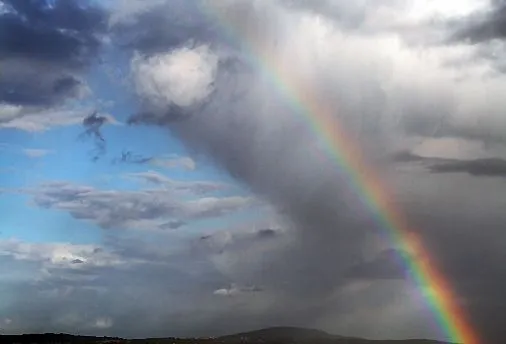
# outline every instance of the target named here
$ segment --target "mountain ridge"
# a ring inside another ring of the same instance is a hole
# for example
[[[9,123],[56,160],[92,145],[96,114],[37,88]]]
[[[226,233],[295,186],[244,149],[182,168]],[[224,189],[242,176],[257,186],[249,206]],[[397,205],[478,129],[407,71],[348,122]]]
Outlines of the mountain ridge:
[[[10,335],[0,335],[0,342],[7,344],[15,343],[24,344],[32,343],[45,344],[67,343],[120,344],[166,344],[170,343],[179,344],[199,343],[206,344],[233,344],[237,343],[264,344],[375,344],[387,344],[391,343],[400,344],[452,344],[435,340],[419,339],[393,340],[377,340],[343,336],[331,334],[321,330],[308,328],[284,326],[264,328],[256,330],[209,338],[180,338],[172,337],[160,338],[128,339],[117,337],[110,337],[84,336],[61,333],[53,333]]]

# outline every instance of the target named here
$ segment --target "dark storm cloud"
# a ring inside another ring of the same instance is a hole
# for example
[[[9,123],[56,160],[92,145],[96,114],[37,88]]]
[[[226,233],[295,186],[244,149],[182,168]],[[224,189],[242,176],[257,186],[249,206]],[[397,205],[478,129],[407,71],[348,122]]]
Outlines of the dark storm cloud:
[[[174,99],[167,96],[170,78],[149,80],[144,85],[161,87],[157,90],[149,89],[141,95],[141,108],[130,124],[152,124],[166,127],[181,138],[190,149],[209,154],[226,171],[270,202],[280,214],[281,221],[287,228],[286,235],[264,236],[262,231],[250,231],[242,236],[229,233],[203,235],[193,249],[205,261],[226,277],[207,294],[233,284],[262,286],[262,293],[244,293],[244,297],[260,297],[254,302],[261,310],[241,304],[215,305],[200,312],[186,311],[176,322],[182,332],[215,332],[253,325],[267,326],[278,317],[302,326],[314,323],[342,324],[341,330],[352,322],[359,333],[387,336],[417,333],[423,326],[422,311],[413,307],[399,290],[414,289],[401,279],[403,271],[396,268],[389,242],[377,244],[376,234],[384,235],[384,229],[371,219],[369,210],[364,208],[334,162],[323,154],[313,135],[294,113],[285,99],[246,62],[234,69],[218,61],[213,81],[204,84],[214,89],[202,106],[173,106]],[[383,45],[362,36],[357,39],[348,30],[323,43],[321,38],[333,35],[334,29],[327,31],[304,15],[312,3],[299,1],[298,11],[288,13],[274,1],[228,1],[229,11],[224,14],[269,53],[273,60],[277,58],[295,80],[300,79],[305,92],[315,94],[334,111],[346,132],[359,140],[367,158],[378,157],[373,167],[381,177],[391,178],[397,206],[406,213],[410,224],[426,241],[427,249],[466,302],[480,304],[482,295],[498,295],[504,289],[502,283],[484,282],[476,286],[475,282],[486,275],[493,276],[502,265],[499,244],[503,237],[500,213],[504,207],[501,186],[486,178],[415,171],[411,173],[392,171],[381,158],[395,149],[389,144],[419,136],[432,137],[503,138],[499,117],[487,116],[482,127],[459,117],[458,109],[470,118],[485,112],[469,98],[477,88],[463,89],[460,99],[453,93],[461,90],[457,83],[447,82],[445,70],[428,60],[420,60],[390,41]],[[169,56],[182,47],[192,51],[208,42],[210,51],[194,69],[206,67],[207,57],[215,53],[222,62],[224,56],[244,60],[244,53],[209,33],[215,29],[195,11],[194,3],[174,1],[176,8],[170,13],[168,2],[161,1],[159,5],[140,11],[129,20],[116,24],[125,46],[140,51],[141,55]],[[156,78],[168,73],[163,58],[149,60],[141,56],[140,60]],[[49,205],[60,209],[75,205],[75,200],[50,196]],[[418,157],[406,154],[397,156],[398,161],[417,161]],[[350,3],[350,11],[360,13],[363,9]],[[331,1],[317,1],[324,11]],[[150,77],[143,69],[136,80]],[[193,90],[184,83],[176,89]],[[362,294],[362,281],[370,287]],[[154,319],[150,328],[162,327]],[[490,255],[479,255],[488,247]],[[389,58],[379,55],[384,48]],[[139,209],[131,214],[143,217]],[[378,64],[378,70],[366,66]],[[130,319],[124,319],[126,325],[134,322]],[[160,107],[159,99],[168,100]],[[171,207],[163,202],[164,211]],[[435,333],[426,329],[425,336]],[[171,17],[187,13],[179,19]]]
[[[50,6],[48,1],[30,1],[2,0],[3,4],[10,10],[3,13],[0,23],[3,32],[0,44],[0,55],[3,59],[7,57],[22,58],[29,58],[53,61],[66,65],[81,66],[89,62],[96,52],[100,44],[96,34],[105,29],[105,22],[106,16],[104,12],[81,1],[54,1]]]
[[[171,104],[170,107],[162,117],[152,112],[141,112],[133,115],[129,118],[127,123],[131,125],[146,124],[164,125],[170,123],[183,121],[189,118],[192,112],[188,110],[173,104]]]
[[[261,238],[270,238],[274,237],[278,235],[278,231],[277,231],[273,229],[268,228],[266,229],[262,229],[257,232],[257,235]]]
[[[466,173],[474,176],[491,177],[506,177],[506,160],[498,158],[487,158],[467,160],[445,158],[423,157],[406,151],[393,154],[392,157],[393,161],[404,163],[422,163],[431,173]]]
[[[497,319],[503,319],[504,300],[500,295],[506,286],[506,276],[501,262],[506,258],[501,248],[502,244],[497,244],[497,240],[505,240],[501,228],[506,219],[500,209],[505,206],[499,195],[504,191],[500,184],[494,183],[483,184],[482,179],[466,176],[467,186],[464,181],[456,183],[447,178],[449,196],[441,193],[440,208],[423,206],[409,211],[412,224],[421,228],[437,228],[437,232],[427,230],[424,235],[424,245],[433,262],[449,282],[460,305],[469,316],[471,324],[485,343],[499,343],[504,341],[504,333],[500,329]],[[473,198],[472,192],[480,192],[483,196]],[[481,191],[476,187],[479,183],[484,187]],[[467,197],[466,201],[458,198]],[[489,315],[494,319],[489,322]]]
[[[144,116],[142,111],[136,116],[133,124],[144,122],[168,127],[192,149],[209,154],[226,171],[270,202],[282,215],[290,234],[279,236],[269,231],[254,233],[253,238],[211,236],[199,241],[210,246],[217,264],[231,275],[234,283],[260,285],[267,291],[283,296],[261,313],[265,322],[277,315],[287,317],[298,323],[310,323],[311,318],[322,317],[329,312],[327,300],[349,283],[349,272],[361,257],[361,252],[378,228],[371,221],[369,212],[361,206],[338,169],[318,149],[313,135],[303,123],[294,119],[293,111],[271,84],[260,77],[251,67],[232,71],[229,65],[218,63],[212,93],[204,106],[192,111],[185,121],[175,122],[169,106]],[[303,36],[305,31],[291,22],[295,28],[282,26],[289,22],[282,10],[271,2],[232,1],[227,16],[244,30],[254,35],[260,46],[274,46],[273,54],[286,54],[282,63],[289,66],[289,72],[303,79],[307,88],[341,110],[337,113],[354,133],[360,133],[374,144],[372,151],[381,149],[380,134],[380,119],[368,121],[368,117],[378,113],[385,100],[384,93],[375,81],[369,82],[366,71],[357,78],[350,76],[334,81],[318,62],[304,64],[305,60],[294,61],[298,56],[309,51],[310,37],[299,47],[292,35]],[[232,46],[225,48],[221,46],[212,51],[219,55],[234,56],[241,61],[241,53]],[[140,62],[154,68],[163,64],[163,58],[153,61],[145,60]],[[427,107],[420,96],[412,96],[420,112]],[[164,31],[171,31],[169,25],[174,25],[173,31],[178,32],[177,22],[166,21],[163,26]],[[217,315],[217,330],[227,328],[224,319]],[[254,315],[242,317],[245,324],[258,322]],[[160,29],[149,26],[145,22],[143,30],[153,29],[156,38]],[[354,102],[357,92],[362,96],[363,102]],[[173,47],[166,45],[165,53],[173,52]],[[164,89],[160,89],[155,99],[164,95]],[[136,77],[140,79],[149,76],[145,73]],[[406,112],[415,108],[406,106]],[[279,49],[274,43],[279,39]]]
[[[385,250],[387,251],[380,252],[377,257],[370,261],[361,263],[354,266],[348,271],[347,276],[352,279],[363,279],[367,280],[382,279],[403,279],[407,277],[407,272],[402,264],[399,252],[395,250]]]
[[[51,105],[79,94],[84,84],[79,75],[83,68],[89,65],[98,52],[101,44],[100,34],[104,33],[106,21],[106,13],[84,1],[73,0],[69,1],[25,1],[3,0],[4,11],[0,15],[0,67],[1,71],[0,88],[0,101],[21,105]]]
[[[147,6],[147,10],[139,9],[131,15],[135,18],[119,18],[112,23],[112,32],[116,35],[119,45],[129,49],[138,50],[148,54],[156,53],[167,49],[174,48],[187,44],[190,39],[194,44],[212,41],[218,37],[216,29],[201,10],[201,0],[193,0],[189,1],[181,0],[172,0],[170,1],[156,1]],[[128,4],[119,6],[124,6],[128,7]]]
[[[24,68],[9,61],[2,63],[0,60],[2,67],[0,83],[0,100],[6,103],[24,105],[50,105],[61,101],[68,97],[73,97],[78,96],[83,83],[77,77],[68,75],[46,74],[45,71],[41,71],[39,82],[35,83],[31,82],[36,76],[36,68],[30,71],[16,71],[17,68]],[[40,66],[41,70],[45,67]]]
[[[506,37],[506,3],[502,0],[492,0],[492,9],[483,13],[474,13],[459,23],[460,28],[456,32],[453,37],[454,40],[468,42],[474,44],[487,42],[496,39],[502,39]]]
[[[347,270],[355,247],[369,232],[363,226],[365,220],[356,217],[353,202],[346,197],[350,194],[345,184],[330,182],[340,179],[339,173],[327,163],[322,164],[320,157],[314,154],[315,148],[308,144],[312,139],[306,128],[301,124],[291,120],[291,111],[282,105],[272,108],[273,123],[268,123],[269,110],[262,112],[262,105],[279,103],[278,95],[274,92],[267,94],[268,84],[263,82],[248,68],[232,72],[229,65],[218,64],[216,78],[213,83],[215,88],[207,103],[189,116],[186,120],[173,125],[172,117],[163,110],[147,117],[140,117],[147,123],[168,126],[186,142],[191,149],[208,153],[233,176],[261,195],[266,196],[272,204],[289,217],[299,232],[298,244],[287,252],[279,253],[280,257],[265,269],[262,278],[279,280],[267,282],[280,285],[282,280],[294,281],[286,286],[298,295],[323,295],[334,290],[342,277],[338,272]],[[276,17],[268,11],[271,7],[240,1],[231,3],[228,15],[245,16],[244,25],[253,32],[258,29],[260,38],[275,41],[279,24],[274,21]],[[335,250],[334,242],[346,242],[350,245],[346,248]],[[305,282],[298,281],[301,274],[309,276]],[[257,96],[266,96],[259,103]],[[280,8],[272,7],[275,15]],[[319,283],[309,283],[316,279]],[[164,25],[173,24],[167,21]],[[241,96],[236,97],[238,90]]]
[[[443,163],[432,164],[429,168],[431,172],[440,173],[456,173],[461,172],[470,174],[476,176],[487,176],[506,177],[506,160],[500,159],[475,159],[477,160],[461,161],[450,161]]]

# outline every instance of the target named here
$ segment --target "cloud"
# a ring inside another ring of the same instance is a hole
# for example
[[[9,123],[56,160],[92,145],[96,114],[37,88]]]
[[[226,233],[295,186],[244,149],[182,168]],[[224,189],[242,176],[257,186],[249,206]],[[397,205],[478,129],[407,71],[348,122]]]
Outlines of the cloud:
[[[18,273],[10,275],[13,280],[3,280],[2,291],[11,297],[0,313],[4,317],[12,320],[7,330],[11,333],[42,332],[69,332],[78,325],[81,333],[90,335],[120,333],[129,336],[169,335],[186,332],[186,321],[176,324],[169,330],[161,330],[163,321],[154,319],[180,320],[179,312],[188,311],[188,299],[199,299],[205,303],[201,295],[211,295],[216,286],[225,281],[212,271],[212,266],[193,263],[187,253],[168,249],[167,245],[173,238],[164,238],[160,251],[153,251],[153,245],[147,245],[146,235],[136,237],[134,246],[128,247],[124,236],[115,237],[107,247],[51,243],[42,244],[17,241],[0,241],[2,265],[0,272],[13,267],[19,268]],[[73,265],[70,259],[78,256],[87,262]],[[136,298],[140,303],[124,303],[124,298]],[[119,264],[110,261],[104,265],[105,257],[114,258]],[[128,314],[145,315],[145,321]],[[203,312],[206,307],[198,307]],[[125,328],[133,329],[125,332]],[[200,284],[194,283],[198,279]]]
[[[364,279],[368,280],[375,279],[403,279],[407,277],[407,273],[402,265],[399,253],[395,250],[390,249],[379,253],[375,258],[370,261],[360,263],[350,269],[347,275],[347,277],[354,279]]]
[[[82,126],[84,127],[84,131],[79,135],[79,139],[83,139],[87,137],[91,137],[94,141],[95,147],[93,160],[97,160],[101,155],[105,154],[106,148],[106,141],[102,134],[101,129],[104,125],[110,122],[117,124],[119,123],[110,115],[106,115],[98,114],[98,111],[95,110],[90,114],[85,117],[82,121]]]
[[[451,161],[436,163],[432,164],[429,168],[431,172],[440,173],[455,173],[462,172],[477,176],[496,176],[502,177],[506,176],[506,161],[501,159],[476,159],[478,160],[462,161]]]
[[[24,148],[21,146],[12,144],[4,143],[0,143],[0,150],[3,151],[15,152],[19,152],[26,156],[30,158],[41,158],[47,155],[55,153],[53,150],[44,149],[36,148]]]
[[[418,155],[412,152],[404,151],[392,154],[392,160],[399,163],[415,163],[420,164],[432,173],[466,173],[473,176],[492,177],[502,177],[506,176],[506,160],[499,158],[495,158],[461,159],[454,157],[435,157]]]
[[[190,106],[201,101],[210,95],[212,88],[211,88],[217,63],[217,57],[212,54],[208,47],[204,46],[199,46],[191,49],[185,48],[178,49],[165,55],[157,55],[144,59],[138,56],[134,57],[132,61],[132,72],[134,76],[138,94],[150,96],[155,93],[161,96],[157,99],[150,99],[150,103],[159,108],[165,108],[172,104],[182,107]]]
[[[183,156],[156,157],[151,157],[143,156],[139,154],[135,154],[130,151],[123,151],[121,158],[117,158],[113,159],[113,163],[122,163],[145,164],[149,164],[154,166],[161,167],[169,169],[176,168],[183,168],[187,170],[192,171],[196,169],[196,162],[191,157]]]
[[[40,158],[46,156],[46,155],[54,153],[53,151],[44,149],[30,149],[28,148],[23,150],[23,153],[27,156],[31,158]]]
[[[385,253],[397,248],[395,243],[381,239],[383,228],[371,217],[333,157],[340,152],[344,155],[358,148],[370,167],[390,189],[392,201],[407,217],[411,230],[423,237],[427,250],[441,266],[466,310],[480,312],[480,292],[470,287],[480,274],[459,261],[469,251],[477,252],[468,260],[485,261],[477,254],[489,245],[483,235],[471,229],[485,223],[488,238],[499,235],[502,184],[498,181],[464,175],[458,177],[427,171],[422,164],[394,164],[392,160],[416,161],[416,154],[392,155],[399,151],[410,152],[427,140],[452,139],[480,144],[486,152],[503,150],[505,139],[503,129],[504,78],[500,75],[490,76],[491,62],[474,59],[476,51],[472,46],[447,42],[457,28],[452,24],[486,5],[482,2],[443,3],[410,2],[352,3],[321,1],[270,2],[236,0],[202,10],[201,5],[177,3],[175,12],[191,13],[184,22],[173,20],[163,3],[140,14],[130,13],[131,29],[143,33],[129,42],[143,58],[135,60],[132,79],[136,86],[142,109],[132,117],[131,124],[147,123],[167,128],[193,151],[209,155],[218,165],[269,203],[279,215],[288,234],[264,242],[262,246],[252,239],[238,240],[233,234],[205,235],[199,243],[213,252],[212,260],[234,283],[262,285],[274,295],[283,297],[262,314],[266,317],[281,314],[306,324],[358,324],[356,334],[390,337],[405,331],[436,338],[436,330],[418,316],[421,309],[413,306],[417,288],[399,277],[403,274]],[[175,105],[170,88],[175,79],[170,71],[172,53],[182,50],[196,50],[205,46],[208,54],[218,59],[212,78],[188,77],[189,95],[202,94],[202,85],[212,85],[212,90],[198,106]],[[322,132],[311,130],[305,121],[315,121],[324,114],[333,118],[351,139],[340,147],[322,146]],[[499,249],[486,259],[491,275],[497,272]],[[397,320],[382,327],[371,325],[376,318]],[[219,28],[238,37],[237,41],[227,41]],[[142,64],[149,71],[140,78],[135,73]],[[352,289],[361,284],[353,276],[361,276],[366,289]],[[443,14],[434,26],[429,23],[439,12]],[[216,288],[222,295],[231,291],[222,285]],[[400,32],[403,26],[412,28],[408,35]],[[402,301],[396,302],[396,293],[403,293]],[[259,256],[264,252],[269,263]],[[147,44],[139,44],[141,35]]]
[[[4,9],[0,15],[0,26],[5,35],[0,41],[0,68],[2,77],[0,81],[0,102],[15,105],[48,106],[62,102],[65,98],[78,96],[85,85],[79,74],[82,70],[89,65],[98,52],[101,44],[100,36],[104,29],[106,14],[98,8],[90,5],[82,6],[76,1],[56,1],[50,8],[43,2],[33,2],[21,3],[17,1],[3,0]]]
[[[274,230],[275,229],[265,228],[267,229],[262,229],[258,231],[257,235],[262,238],[271,238],[276,236],[277,234],[278,236],[278,231]]]
[[[113,325],[113,320],[109,318],[105,317],[100,318],[96,319],[92,326],[98,329],[107,329],[112,327]]]
[[[7,105],[0,105],[0,129],[15,129],[30,132],[43,132],[55,127],[76,125],[80,123],[85,115],[85,111],[65,109],[53,109],[45,110]]]
[[[117,40],[120,47],[145,52],[151,55],[161,52],[166,53],[168,47],[182,48],[191,39],[197,44],[217,37],[217,29],[200,10],[201,1],[168,0],[156,0],[140,5],[138,0],[130,0],[123,2],[118,2],[113,6],[110,23],[111,30]],[[153,23],[150,29],[146,29],[146,23]]]
[[[192,171],[196,169],[197,165],[195,161],[191,157],[183,156],[182,157],[166,158],[155,158],[150,162],[152,165],[171,169],[172,168],[183,168]]]
[[[185,192],[196,195],[203,195],[220,191],[230,188],[230,186],[220,182],[202,181],[178,181],[174,180],[154,171],[148,171],[144,172],[132,173],[126,175],[127,178],[142,180],[149,183],[161,186],[168,189],[181,192]]]
[[[33,203],[39,207],[67,212],[76,219],[90,221],[106,229],[125,229],[129,228],[138,229],[164,229],[167,223],[174,221],[192,221],[223,216],[255,206],[259,202],[251,197],[234,196],[222,197],[204,197],[185,200],[174,195],[171,190],[155,189],[148,189],[136,191],[102,190],[83,185],[79,185],[63,182],[51,182],[34,189],[28,189],[23,191],[33,197]],[[181,190],[191,190],[191,182],[190,185]]]
[[[183,221],[179,220],[174,220],[161,225],[160,226],[161,229],[177,229],[186,225],[187,223]]]
[[[241,287],[234,284],[233,283],[230,287],[226,288],[221,288],[214,291],[213,294],[217,296],[222,296],[231,297],[238,296],[242,294],[253,293],[261,292],[262,288],[255,286],[251,286]]]
[[[461,26],[455,35],[454,39],[466,41],[473,44],[481,43],[490,41],[494,39],[501,39],[505,37],[506,33],[506,23],[504,19],[505,5],[503,1],[490,1],[491,7],[476,13],[473,13],[462,21]]]
[[[425,251],[455,290],[455,301],[471,314],[472,323],[487,340],[503,335],[504,293],[504,181],[497,178],[475,178],[479,175],[502,174],[504,146],[504,75],[491,74],[493,61],[475,58],[490,37],[500,38],[500,20],[488,13],[472,13],[487,7],[486,1],[432,2],[362,1],[358,2],[235,0],[223,1],[154,1],[146,4],[130,0],[114,2],[109,22],[112,42],[133,56],[128,68],[140,105],[128,123],[158,125],[180,138],[190,151],[206,155],[257,196],[208,196],[221,189],[212,182],[178,182],[152,170],[128,176],[154,185],[152,189],[110,190],[64,182],[51,183],[24,190],[35,206],[66,212],[76,219],[89,221],[106,229],[121,228],[126,230],[105,232],[108,248],[93,245],[2,243],[1,266],[8,270],[8,305],[2,309],[16,331],[65,331],[75,328],[125,336],[206,335],[272,325],[280,320],[293,325],[330,328],[342,334],[383,338],[415,336],[443,338],[420,299],[425,290],[402,278],[404,272],[395,261],[398,243],[383,239],[385,228],[373,219],[343,170],[346,161],[334,160],[358,149],[382,185],[389,189],[392,206],[407,217],[409,228],[423,239]],[[84,83],[82,73],[96,54],[105,14],[93,16],[95,9],[60,2],[55,12],[42,9],[40,1],[19,9],[30,20],[24,25],[11,10],[0,19],[27,26],[36,14],[46,31],[57,36],[48,46],[49,57],[40,56],[39,46],[11,48],[12,58],[0,47],[3,80],[0,127],[42,132],[56,125],[80,124],[85,115],[70,118],[46,109],[81,94]],[[137,231],[128,229],[173,229],[201,219],[216,218],[258,205],[258,197],[270,204],[259,215],[263,221],[225,228],[209,228],[183,244],[180,231]],[[326,147],[320,131],[312,131],[307,124],[323,114],[333,118],[350,140],[340,147]],[[73,50],[54,48],[62,42],[74,42],[73,37],[81,37],[83,54],[69,54]],[[89,24],[66,23],[62,13],[81,13]],[[159,159],[125,155],[128,162],[158,164]],[[481,149],[469,149],[461,156],[456,146],[472,143]],[[493,24],[493,35],[479,28],[488,21]],[[431,173],[430,167],[467,173]],[[465,38],[484,43],[481,48],[465,44]],[[419,153],[421,145],[425,153],[439,151],[443,156]],[[476,16],[476,22],[462,23],[469,16]],[[26,26],[38,38],[38,27]],[[174,163],[191,169],[191,162]],[[31,82],[40,74],[40,84]],[[11,7],[22,5],[3,1]]]
[[[229,288],[231,289],[225,288],[221,288],[223,289],[218,289],[213,292],[214,295],[221,296],[236,296],[240,293],[239,289],[235,288]]]

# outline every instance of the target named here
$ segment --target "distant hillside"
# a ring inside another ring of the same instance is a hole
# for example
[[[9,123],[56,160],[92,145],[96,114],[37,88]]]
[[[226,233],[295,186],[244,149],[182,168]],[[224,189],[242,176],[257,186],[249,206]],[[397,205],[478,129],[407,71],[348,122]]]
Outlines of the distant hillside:
[[[422,340],[371,340],[333,335],[320,330],[291,327],[274,327],[259,330],[229,335],[217,338],[154,338],[129,340],[120,338],[102,337],[76,336],[65,334],[31,334],[15,336],[5,335],[0,335],[0,343],[5,344],[12,344],[16,343],[23,344],[61,344],[65,343],[96,344],[110,344],[114,343],[123,344],[228,344],[242,343],[255,344],[390,344],[446,344],[438,341]]]
[[[437,341],[429,340],[373,340],[335,335],[319,330],[294,327],[274,327],[264,329],[225,336],[218,338],[216,342],[227,344],[241,343],[260,344],[340,344],[387,344],[391,343],[400,344],[450,344]]]
[[[112,337],[77,336],[68,334],[62,334],[46,333],[44,334],[34,334],[12,335],[0,335],[0,343],[5,344],[15,343],[24,344],[55,344],[66,343],[99,344],[124,342],[124,339]]]
[[[220,337],[220,339],[225,340],[245,339],[252,340],[277,340],[292,341],[312,339],[327,339],[325,340],[342,338],[344,337],[329,334],[321,330],[292,327],[271,327],[273,328],[268,328],[231,335]]]

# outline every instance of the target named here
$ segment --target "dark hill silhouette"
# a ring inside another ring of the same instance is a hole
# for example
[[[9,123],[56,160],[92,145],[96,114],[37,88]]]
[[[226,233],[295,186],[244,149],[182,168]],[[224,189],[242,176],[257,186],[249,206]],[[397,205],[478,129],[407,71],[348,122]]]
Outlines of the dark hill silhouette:
[[[76,336],[67,334],[53,334],[49,333],[43,334],[7,335],[0,335],[0,343],[5,344],[12,344],[16,343],[23,344],[60,344],[64,343],[99,344],[113,343],[124,344],[191,344],[233,344],[237,343],[260,344],[350,344],[387,344],[391,343],[400,344],[446,344],[442,342],[427,340],[372,340],[339,336],[330,334],[320,330],[300,328],[296,327],[273,327],[270,328],[224,336],[216,338],[162,338],[134,339],[130,340],[113,337]]]
[[[273,327],[252,331],[219,337],[225,340],[243,339],[247,338],[250,340],[256,340],[261,339],[293,341],[296,340],[319,339],[332,339],[345,338],[340,336],[332,335],[326,332],[320,330],[295,327]]]
[[[77,343],[87,344],[102,343],[106,343],[123,342],[124,339],[113,337],[106,337],[84,336],[78,336],[67,334],[43,333],[45,334],[33,334],[11,335],[0,335],[0,343],[5,344],[15,343],[24,344],[44,344]]]

